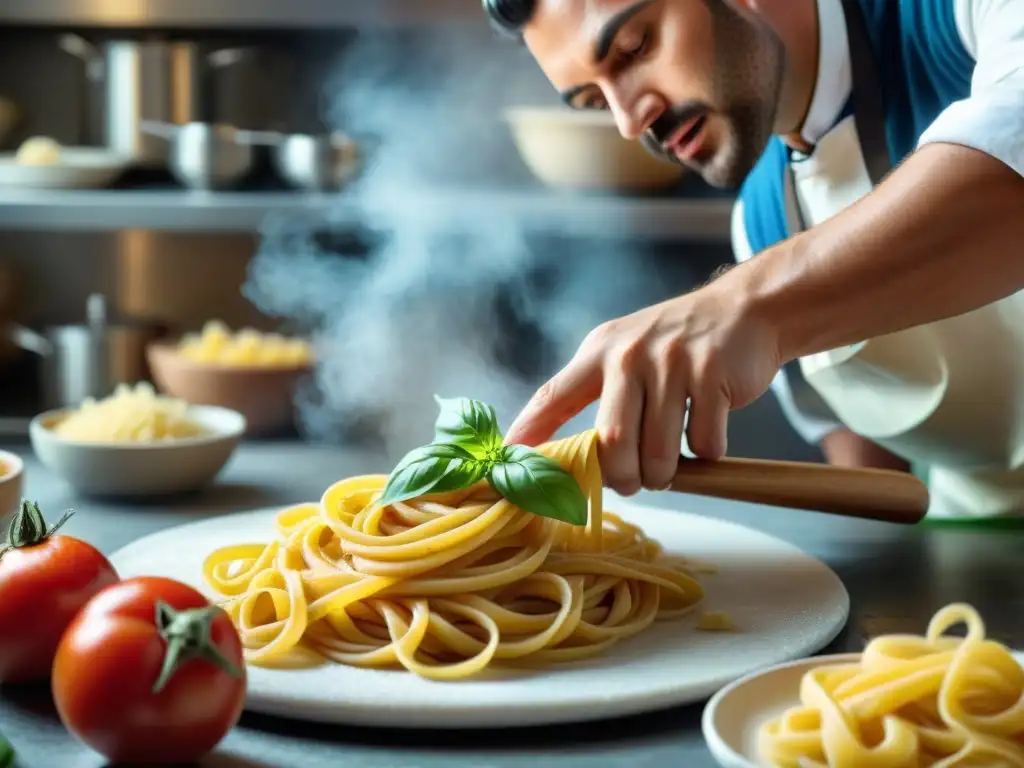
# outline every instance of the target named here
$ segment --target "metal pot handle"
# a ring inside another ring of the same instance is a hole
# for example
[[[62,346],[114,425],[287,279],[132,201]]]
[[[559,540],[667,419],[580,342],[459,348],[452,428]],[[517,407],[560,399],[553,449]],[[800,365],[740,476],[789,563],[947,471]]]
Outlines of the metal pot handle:
[[[53,345],[42,335],[26,327],[13,323],[8,326],[7,335],[11,342],[23,350],[37,354],[44,358],[53,354]]]
[[[99,50],[79,35],[71,34],[65,34],[58,37],[58,44],[61,49],[86,63],[86,76],[96,83],[104,77],[104,60]]]
[[[235,64],[250,55],[252,49],[248,47],[235,47],[216,50],[206,54],[206,61],[213,67],[221,68],[231,66]]]
[[[177,124],[172,123],[148,120],[142,120],[139,124],[140,130],[147,134],[154,135],[167,140],[173,140],[178,133],[180,133],[182,126]]]

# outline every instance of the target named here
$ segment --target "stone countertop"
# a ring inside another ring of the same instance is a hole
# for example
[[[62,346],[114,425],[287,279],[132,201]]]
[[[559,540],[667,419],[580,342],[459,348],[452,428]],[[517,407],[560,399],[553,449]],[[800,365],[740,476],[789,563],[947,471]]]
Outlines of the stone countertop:
[[[850,622],[827,652],[861,649],[866,635],[892,631],[922,632],[934,611],[952,601],[969,601],[984,613],[992,638],[1024,648],[1024,540],[1022,527],[923,524],[914,529],[670,493],[643,494],[636,500],[650,505],[685,510],[731,520],[785,539],[827,562],[844,581],[852,600]],[[714,765],[700,732],[701,704],[609,722],[527,729],[434,732],[379,730],[299,723],[246,713],[238,727],[200,764],[206,768],[324,768],[348,765],[364,768],[508,768],[550,766],[557,768],[662,768],[673,765],[697,768]],[[64,529],[109,553],[150,532],[192,520],[249,509],[316,500],[331,482],[346,475],[383,471],[378,457],[329,447],[287,442],[244,442],[214,487],[198,494],[152,503],[119,504],[82,499],[39,465],[26,444],[6,445],[26,458],[26,494],[52,513],[72,506],[79,510]],[[19,752],[18,768],[101,768],[105,761],[68,737],[56,717],[46,689],[0,691],[0,728]]]

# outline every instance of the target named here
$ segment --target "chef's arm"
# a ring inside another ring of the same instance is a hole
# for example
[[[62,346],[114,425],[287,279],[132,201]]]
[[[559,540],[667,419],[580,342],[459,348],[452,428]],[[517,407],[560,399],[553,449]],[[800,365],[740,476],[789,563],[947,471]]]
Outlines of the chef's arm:
[[[726,274],[753,314],[763,316],[777,330],[780,357],[785,361],[957,315],[994,302],[1024,288],[1024,177],[1001,160],[974,148],[938,142],[922,146],[872,192],[847,209],[815,227],[777,245]]]
[[[840,427],[826,435],[819,441],[819,446],[828,463],[835,466],[858,468],[876,468],[907,472],[911,471],[910,463],[870,440],[859,435],[846,428]]]
[[[736,275],[742,294],[778,326],[783,360],[856,342],[973,310],[1024,289],[1024,4],[1016,0],[952,0],[957,27],[966,52],[975,60],[970,96],[945,108],[925,131],[916,150],[878,188],[835,217],[759,256]]]
[[[911,468],[907,462],[873,442],[844,427],[826,403],[804,380],[798,365],[792,364],[781,369],[773,380],[771,386],[783,415],[797,434],[810,444],[817,446],[831,465],[848,467],[871,467],[907,471]],[[738,262],[743,263],[755,257],[747,235],[742,201],[737,201],[732,215],[731,236],[734,253]]]

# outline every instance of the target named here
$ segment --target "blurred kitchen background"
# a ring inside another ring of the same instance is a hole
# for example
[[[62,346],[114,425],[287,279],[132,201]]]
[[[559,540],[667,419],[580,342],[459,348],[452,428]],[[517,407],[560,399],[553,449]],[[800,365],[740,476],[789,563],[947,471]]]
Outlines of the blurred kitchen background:
[[[73,334],[51,329],[86,323],[88,296],[108,326],[176,337],[217,319],[231,327],[310,335],[320,364],[297,384],[297,432],[306,439],[378,442],[396,455],[425,440],[436,411],[431,394],[476,396],[494,403],[505,426],[535,387],[564,363],[594,324],[701,285],[718,266],[732,262],[728,239],[731,199],[650,160],[596,119],[565,114],[524,49],[491,33],[476,0],[7,0],[0,3],[0,256],[0,429],[24,434],[30,417],[89,387],[90,365]],[[770,395],[734,416],[729,440],[732,455],[817,460],[818,454],[793,434]],[[124,376],[149,376],[142,354]],[[590,410],[573,427],[593,423]]]

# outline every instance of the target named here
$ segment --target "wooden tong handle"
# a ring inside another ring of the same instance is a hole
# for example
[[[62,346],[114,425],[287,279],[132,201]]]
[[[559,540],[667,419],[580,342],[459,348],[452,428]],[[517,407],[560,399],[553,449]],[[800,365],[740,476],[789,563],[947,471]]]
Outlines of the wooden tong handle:
[[[709,460],[681,458],[677,472],[670,486],[671,490],[698,495],[745,501],[773,506],[812,510],[837,515],[906,524],[917,524],[926,514],[929,503],[928,489],[919,479],[909,473],[887,470],[836,467],[831,465],[786,461],[728,458]]]

